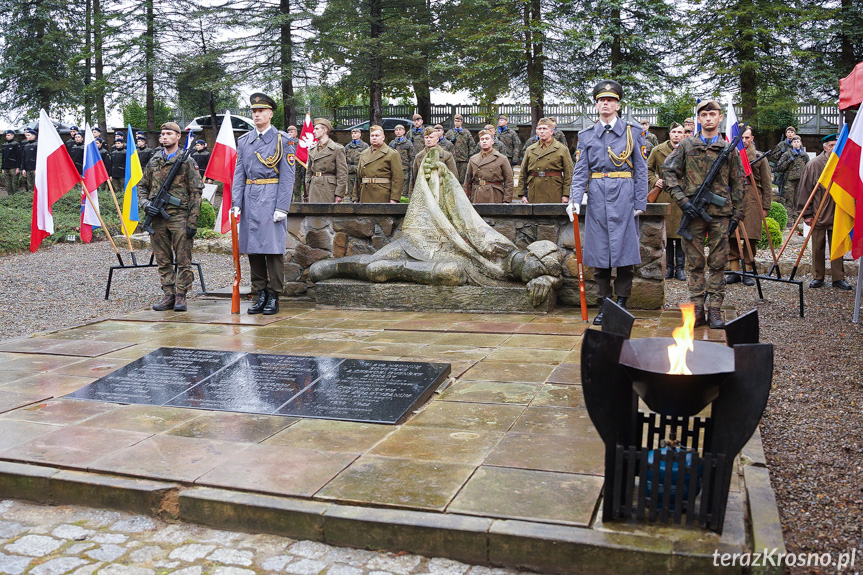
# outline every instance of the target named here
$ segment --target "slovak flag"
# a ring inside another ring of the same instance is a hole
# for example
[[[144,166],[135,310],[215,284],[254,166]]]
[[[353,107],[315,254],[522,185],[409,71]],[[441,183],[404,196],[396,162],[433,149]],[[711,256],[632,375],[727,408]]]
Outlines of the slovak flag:
[[[233,179],[237,158],[237,148],[232,126],[230,112],[226,111],[211,154],[209,162],[205,171],[204,177],[223,183],[222,201],[220,205],[214,229],[223,234],[228,233],[231,228],[229,213],[232,205],[232,198],[231,194]]]
[[[727,110],[728,108],[726,123],[726,141],[731,142],[740,132],[740,127],[735,113],[731,94],[726,94],[727,100]],[[752,174],[752,170],[745,147],[742,140],[736,145],[740,155],[744,170],[744,175],[747,177]]]
[[[40,109],[39,130],[40,139],[37,154],[33,207],[32,211],[30,252],[35,252],[45,238],[53,234],[55,228],[51,209],[53,204],[74,187],[82,179],[56,129],[48,114]]]
[[[296,151],[296,159],[303,167],[307,166],[309,151],[317,142],[314,133],[314,129],[309,111],[307,111],[302,129],[298,141],[298,145]]]
[[[81,202],[81,214],[80,237],[83,242],[90,243],[92,236],[92,229],[99,227],[100,223],[97,214],[99,210],[97,188],[108,180],[108,175],[92,133],[90,126],[85,124],[85,137],[83,161],[83,186],[89,192],[93,203],[87,200],[87,195],[82,191]]]

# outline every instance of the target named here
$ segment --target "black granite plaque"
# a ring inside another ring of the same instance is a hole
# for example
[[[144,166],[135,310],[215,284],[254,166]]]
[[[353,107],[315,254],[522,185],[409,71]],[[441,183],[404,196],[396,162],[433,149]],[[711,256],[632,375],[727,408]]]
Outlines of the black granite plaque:
[[[237,361],[244,354],[231,352],[173,348],[160,348],[145,356],[65,397],[111,402],[156,405],[163,405],[176,396],[193,387]]]
[[[168,402],[167,405],[205,409],[269,414],[273,413],[319,379],[322,374],[328,374],[345,360],[335,358],[294,356],[263,354],[246,354],[230,366],[209,378],[204,382],[188,389]]]
[[[426,401],[438,386],[450,373],[450,364],[348,359],[280,409],[277,413],[301,417],[398,424],[405,420],[413,407]]]
[[[67,396],[71,398],[132,404],[163,405],[201,409],[392,424],[403,422],[418,405],[425,402],[450,373],[450,364],[366,360],[229,352],[189,349],[161,348]]]

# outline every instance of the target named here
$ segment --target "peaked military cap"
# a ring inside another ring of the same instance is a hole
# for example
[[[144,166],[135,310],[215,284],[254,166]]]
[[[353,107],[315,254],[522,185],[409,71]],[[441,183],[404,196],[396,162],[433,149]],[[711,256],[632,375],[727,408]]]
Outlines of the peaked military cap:
[[[822,138],[821,141],[823,143],[831,142],[832,141],[836,141],[838,138],[838,133],[833,133]]]
[[[593,89],[593,96],[595,101],[601,98],[610,97],[621,101],[623,94],[623,88],[618,82],[611,80],[604,80],[595,85]]]
[[[274,99],[261,92],[251,94],[250,98],[251,108],[254,109],[267,109],[276,110],[277,105]]]
[[[424,128],[423,132],[423,136],[434,135],[435,135],[437,131],[434,127],[428,126]]]
[[[696,107],[696,114],[700,114],[701,111],[707,111],[716,110],[721,112],[722,109],[720,104],[716,100],[710,99],[706,99],[698,103]]]
[[[179,125],[175,122],[167,122],[161,125],[160,130],[171,130],[176,132],[182,134],[182,131]]]
[[[315,118],[313,122],[313,126],[322,125],[328,129],[328,133],[332,133],[333,129],[332,125],[328,119],[324,118]]]
[[[797,130],[796,129],[794,126],[787,126],[785,130],[786,132],[790,130],[795,132],[795,134]]]
[[[440,124],[435,124],[434,127],[437,130],[443,130],[443,126]]]

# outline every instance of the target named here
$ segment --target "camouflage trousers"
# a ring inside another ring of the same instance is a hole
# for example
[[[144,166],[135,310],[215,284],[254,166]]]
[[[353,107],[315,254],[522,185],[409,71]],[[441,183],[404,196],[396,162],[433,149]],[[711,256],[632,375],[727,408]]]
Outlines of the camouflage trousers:
[[[405,167],[403,164],[403,172],[404,176],[402,188],[401,193],[401,197],[410,197],[411,185],[410,187],[411,182],[412,172],[410,167]]]
[[[172,214],[171,218],[166,220],[160,216],[153,218],[152,225],[155,232],[151,237],[151,244],[159,272],[161,287],[166,294],[186,294],[194,280],[191,263],[193,240],[186,237],[186,219],[179,214]],[[174,267],[175,259],[177,266],[176,273]]]
[[[343,203],[349,201],[353,203],[357,203],[357,199],[354,193],[357,176],[356,172],[348,173],[348,185],[345,196],[343,199]]]
[[[35,170],[28,171],[26,176],[27,188],[25,191],[30,191],[28,192],[32,194],[35,188]]]
[[[796,217],[798,200],[798,187],[800,180],[786,180],[784,183],[783,192],[781,198],[782,203],[786,208],[788,216],[789,222],[792,223]]]
[[[687,228],[693,237],[692,241],[682,240],[684,250],[686,257],[686,266],[691,301],[697,305],[708,305],[712,307],[721,307],[725,293],[725,280],[724,273],[729,257],[729,244],[728,227],[730,218],[714,216],[711,222],[707,223],[700,218],[690,223]],[[704,254],[705,242],[709,251],[706,258]],[[709,269],[709,278],[705,273],[705,263]]]
[[[306,169],[298,161],[295,165],[295,177],[293,191],[293,202],[301,203],[304,202],[305,188],[305,181]]]
[[[462,162],[456,162],[457,169],[459,182],[462,184],[464,184],[467,169],[469,161]]]
[[[8,195],[12,195],[18,191],[18,185],[19,175],[17,174],[15,169],[2,169],[4,186]]]

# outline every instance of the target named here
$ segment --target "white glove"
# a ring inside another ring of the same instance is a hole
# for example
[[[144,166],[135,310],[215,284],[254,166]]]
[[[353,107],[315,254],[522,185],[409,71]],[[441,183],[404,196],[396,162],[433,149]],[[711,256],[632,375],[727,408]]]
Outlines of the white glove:
[[[277,223],[285,219],[286,219],[287,214],[286,213],[282,211],[276,210],[273,215],[273,223]]]
[[[639,217],[639,216],[644,214],[644,210],[634,209],[634,217]]]
[[[230,214],[234,216],[235,218],[239,218],[241,211],[239,207],[237,206],[233,206],[230,210]]]
[[[571,202],[567,204],[566,212],[571,222],[574,221],[575,217],[580,214],[580,205]]]

